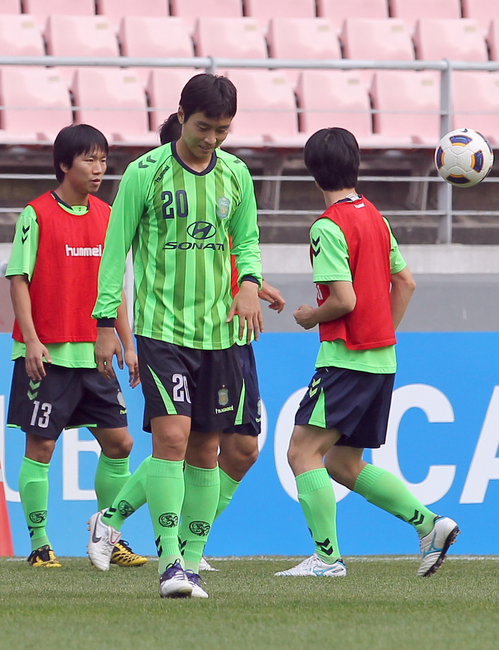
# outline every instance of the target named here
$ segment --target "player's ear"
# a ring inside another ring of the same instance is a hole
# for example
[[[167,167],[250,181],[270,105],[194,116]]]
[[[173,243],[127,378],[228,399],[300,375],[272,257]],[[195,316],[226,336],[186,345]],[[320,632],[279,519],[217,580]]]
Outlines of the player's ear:
[[[180,106],[179,106],[177,114],[178,116],[178,120],[181,125],[183,125],[185,118],[185,114],[182,107]]]

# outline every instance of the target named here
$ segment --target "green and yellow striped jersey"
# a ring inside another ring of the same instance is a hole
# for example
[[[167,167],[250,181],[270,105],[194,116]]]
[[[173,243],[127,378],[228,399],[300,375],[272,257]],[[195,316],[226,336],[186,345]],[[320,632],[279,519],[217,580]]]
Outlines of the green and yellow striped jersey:
[[[229,235],[232,239],[232,249],[240,279],[249,274],[261,282],[261,266],[255,194],[251,177],[245,163],[233,155],[221,150],[214,153],[210,164],[204,172],[198,173],[187,167],[176,154],[175,143],[169,143],[144,155],[129,165],[122,179],[112,210],[99,273],[98,297],[93,314],[94,318],[115,318],[121,295],[126,256],[132,245],[135,277],[135,334],[195,349],[223,349],[231,346],[235,340],[234,325],[225,321],[232,301]]]

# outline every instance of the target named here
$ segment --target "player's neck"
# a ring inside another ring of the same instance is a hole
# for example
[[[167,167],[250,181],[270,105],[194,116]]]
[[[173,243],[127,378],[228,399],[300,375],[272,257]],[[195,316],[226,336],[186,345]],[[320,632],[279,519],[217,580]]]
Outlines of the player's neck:
[[[62,182],[56,190],[54,190],[56,194],[63,202],[72,207],[77,206],[87,206],[89,201],[89,194],[79,192],[73,188],[70,184]]]
[[[326,208],[328,208],[334,204],[346,198],[350,198],[357,195],[355,188],[350,188],[334,191],[328,191],[322,190],[324,198],[326,204]]]
[[[209,166],[212,160],[212,151],[206,157],[201,158],[194,155],[183,141],[181,137],[176,143],[176,151],[177,155],[184,164],[195,172],[200,173],[204,172]]]

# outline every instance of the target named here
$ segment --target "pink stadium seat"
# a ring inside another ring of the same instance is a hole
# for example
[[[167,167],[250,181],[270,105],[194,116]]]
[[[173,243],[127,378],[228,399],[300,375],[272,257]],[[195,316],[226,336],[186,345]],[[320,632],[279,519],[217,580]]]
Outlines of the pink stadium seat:
[[[413,31],[418,20],[424,18],[458,19],[461,18],[461,0],[390,0],[391,12],[392,16],[404,20],[411,31]]]
[[[329,18],[338,32],[341,30],[344,20],[348,18],[388,18],[388,9],[387,0],[317,0],[317,8],[318,16]]]
[[[439,74],[432,71],[390,70],[377,70],[374,76],[371,91],[372,102],[374,111],[374,132],[388,138],[410,138],[410,141],[430,147],[435,147],[440,137],[440,83]]]
[[[323,128],[337,126],[350,130],[360,141],[364,141],[372,136],[372,125],[370,101],[366,86],[358,71],[322,70],[303,70],[300,75],[297,87],[297,94],[300,113],[300,130],[309,136],[318,130]]]
[[[250,16],[256,19],[259,23],[261,28],[266,32],[270,19],[279,17],[302,18],[311,18],[316,17],[315,4],[315,0],[245,0],[244,4],[246,16]]]
[[[484,33],[487,33],[492,20],[499,20],[499,3],[495,0],[462,0],[462,5],[463,17],[474,19],[479,23]]]
[[[306,141],[306,137],[298,132],[298,124],[295,97],[291,86],[285,74],[281,71],[230,69],[227,74],[238,90],[238,111],[232,123],[230,133],[226,141],[227,147],[238,146],[261,147],[262,145],[280,147],[302,147]]]
[[[177,17],[147,17],[127,16],[122,21],[118,35],[121,46],[122,55],[128,57],[164,58],[171,57],[189,58],[194,56],[193,44],[183,20]],[[142,79],[146,83],[152,68],[135,68],[134,70]]]
[[[425,18],[418,21],[414,36],[414,40],[418,59],[425,60],[437,60],[445,58],[466,61],[488,61],[488,56],[486,43],[479,25],[475,20],[463,18],[459,19],[437,19]]]
[[[499,61],[499,17],[490,22],[489,30],[488,30],[486,39],[489,47],[490,57],[491,61]]]
[[[21,9],[20,4],[20,0],[0,0],[0,14],[13,14],[20,13]]]
[[[188,80],[193,76],[203,71],[193,69],[177,68],[156,68],[151,71],[146,91],[149,98],[149,103],[151,111],[151,130],[156,132],[163,122],[174,112],[178,110],[180,94],[182,89]],[[159,136],[156,136],[158,144],[159,144]]]
[[[47,19],[51,15],[76,15],[80,16],[87,15],[95,15],[95,7],[94,0],[24,0],[23,5],[23,9],[25,13],[32,14],[36,19],[39,25],[43,28]]]
[[[168,0],[97,0],[97,13],[106,16],[117,32],[122,19],[127,16],[132,17],[165,17],[169,15]]]
[[[271,57],[285,59],[315,59],[319,60],[332,59],[341,59],[341,49],[331,22],[325,18],[275,18],[270,21],[267,40]],[[296,84],[300,71],[299,69],[284,69],[291,83]]]
[[[469,128],[479,131],[494,145],[499,145],[499,114],[497,110],[499,103],[499,73],[482,71],[455,71],[452,76],[453,128]]]
[[[0,71],[0,101],[4,109],[0,113],[0,143],[12,142],[32,144],[43,142],[51,143],[60,129],[72,123],[72,110],[70,96],[66,85],[62,77],[57,70],[39,67],[23,67],[5,66]]]
[[[103,132],[112,144],[133,145],[152,145],[157,144],[157,135],[149,131],[146,98],[142,83],[136,74],[126,69],[89,68],[77,68],[71,89],[73,93],[75,102],[76,123],[90,123]]]
[[[41,56],[45,55],[45,51],[42,34],[33,16],[17,14],[15,15],[0,15],[0,55],[5,56]]]
[[[239,18],[243,16],[241,0],[171,0],[171,11],[172,15],[182,17],[190,32],[194,31],[195,24],[198,18],[203,17],[213,17],[218,18],[222,17],[229,18]]]
[[[256,20],[252,18],[216,18],[202,17],[197,21],[193,37],[196,48],[197,56],[206,56],[240,58],[249,58],[258,59],[267,58],[267,49],[264,36]]]

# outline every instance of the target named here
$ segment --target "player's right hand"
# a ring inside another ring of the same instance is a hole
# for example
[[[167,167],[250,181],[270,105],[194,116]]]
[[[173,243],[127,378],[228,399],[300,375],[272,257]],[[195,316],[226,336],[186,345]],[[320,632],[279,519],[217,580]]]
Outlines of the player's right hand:
[[[50,355],[46,347],[38,340],[32,342],[26,343],[26,347],[25,366],[27,375],[34,381],[41,381],[46,375],[44,364],[44,358],[47,363],[52,363]]]
[[[98,370],[105,379],[110,380],[116,377],[113,367],[113,357],[116,355],[119,368],[123,370],[123,359],[122,348],[114,328],[110,327],[97,327],[97,339],[95,345],[95,358]]]

